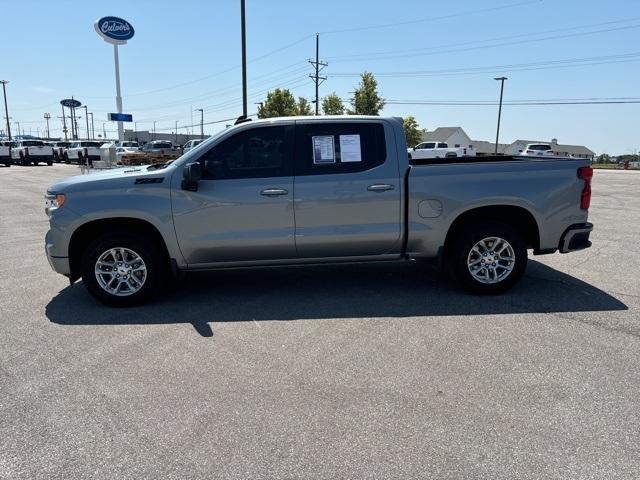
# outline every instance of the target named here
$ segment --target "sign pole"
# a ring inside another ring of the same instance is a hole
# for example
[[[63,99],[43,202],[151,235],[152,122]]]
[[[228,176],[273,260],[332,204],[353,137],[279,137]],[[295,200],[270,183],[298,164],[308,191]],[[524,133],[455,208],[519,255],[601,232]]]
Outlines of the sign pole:
[[[116,90],[116,103],[117,113],[122,113],[122,101],[120,85],[119,59],[118,50],[118,45],[114,43],[114,58],[115,68]],[[121,143],[124,139],[124,130],[122,121],[117,121],[118,135],[118,139]]]

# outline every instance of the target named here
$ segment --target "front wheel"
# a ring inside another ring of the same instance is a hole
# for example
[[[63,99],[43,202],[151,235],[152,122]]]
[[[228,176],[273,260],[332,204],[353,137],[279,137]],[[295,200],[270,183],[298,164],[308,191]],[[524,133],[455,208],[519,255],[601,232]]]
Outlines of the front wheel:
[[[82,257],[82,276],[83,282],[90,293],[98,300],[108,305],[116,307],[125,307],[143,303],[151,298],[160,291],[168,273],[167,264],[163,255],[148,237],[123,231],[115,231],[101,235],[89,244]]]
[[[525,271],[527,262],[527,252],[526,245],[521,235],[509,225],[490,221],[473,224],[468,226],[454,238],[448,251],[448,270],[454,281],[472,293],[489,295],[502,293],[508,290],[519,281]]]

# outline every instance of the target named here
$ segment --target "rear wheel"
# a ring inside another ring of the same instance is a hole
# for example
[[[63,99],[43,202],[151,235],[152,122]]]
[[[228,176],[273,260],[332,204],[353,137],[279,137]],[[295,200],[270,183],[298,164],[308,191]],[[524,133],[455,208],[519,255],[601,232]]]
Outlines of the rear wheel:
[[[108,305],[116,307],[125,307],[143,303],[151,298],[159,292],[168,274],[167,263],[162,253],[148,237],[123,231],[114,231],[100,236],[89,244],[82,257],[82,279],[89,292],[98,300]]]
[[[447,266],[450,275],[454,281],[470,292],[489,295],[503,293],[515,285],[525,272],[527,261],[527,254],[526,245],[521,235],[509,225],[497,222],[486,221],[469,225],[460,232],[453,240],[448,250]]]

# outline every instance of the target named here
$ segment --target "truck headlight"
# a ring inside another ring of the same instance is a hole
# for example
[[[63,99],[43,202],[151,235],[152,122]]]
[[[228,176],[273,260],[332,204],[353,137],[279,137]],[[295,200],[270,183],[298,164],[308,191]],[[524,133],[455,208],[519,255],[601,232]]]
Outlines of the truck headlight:
[[[54,211],[61,207],[65,202],[65,194],[47,192],[45,196],[46,204],[45,208],[45,212],[49,215]]]

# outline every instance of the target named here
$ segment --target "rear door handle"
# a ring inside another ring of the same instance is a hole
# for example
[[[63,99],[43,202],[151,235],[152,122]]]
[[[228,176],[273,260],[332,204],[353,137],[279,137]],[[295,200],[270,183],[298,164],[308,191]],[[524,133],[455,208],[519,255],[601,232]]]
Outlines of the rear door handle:
[[[289,192],[285,189],[277,188],[268,188],[261,191],[260,194],[264,196],[274,196],[287,195],[288,193]]]
[[[394,185],[388,184],[375,184],[367,186],[367,190],[375,192],[380,192],[384,191],[393,190],[394,189]]]

